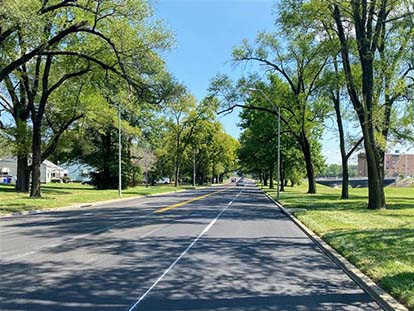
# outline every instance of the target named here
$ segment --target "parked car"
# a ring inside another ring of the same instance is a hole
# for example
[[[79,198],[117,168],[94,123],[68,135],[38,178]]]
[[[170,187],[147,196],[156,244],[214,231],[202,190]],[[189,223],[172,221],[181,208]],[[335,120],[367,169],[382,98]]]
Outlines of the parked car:
[[[243,180],[239,180],[238,182],[237,180],[236,186],[245,186],[245,184]]]
[[[231,182],[233,183],[237,181],[237,178],[233,177],[232,179],[231,177]]]
[[[81,182],[82,185],[93,185],[92,180],[89,178],[84,178]]]
[[[160,178],[154,182],[157,184],[169,184],[170,182],[170,178],[166,177],[162,177],[164,178]]]

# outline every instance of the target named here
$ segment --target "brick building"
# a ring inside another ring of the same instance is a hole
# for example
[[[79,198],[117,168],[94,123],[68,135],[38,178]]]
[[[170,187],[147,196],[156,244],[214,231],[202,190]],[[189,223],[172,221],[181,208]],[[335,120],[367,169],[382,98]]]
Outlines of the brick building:
[[[396,177],[401,175],[406,176],[414,176],[414,154],[387,153],[386,152],[384,162],[384,172],[386,177]],[[365,157],[365,153],[359,153],[358,156],[358,172],[359,176],[365,177],[368,175],[366,158]]]

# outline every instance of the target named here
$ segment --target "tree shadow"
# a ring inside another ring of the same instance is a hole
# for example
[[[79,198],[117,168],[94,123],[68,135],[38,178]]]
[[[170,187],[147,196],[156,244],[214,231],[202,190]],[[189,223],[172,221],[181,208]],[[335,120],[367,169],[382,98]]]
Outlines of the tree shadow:
[[[165,200],[172,204],[188,199],[190,195],[183,193],[178,196],[167,195],[161,200],[148,202],[138,209],[133,201],[121,208],[109,204],[105,207],[76,211],[51,212],[46,215],[31,217],[20,222],[11,221],[8,227],[18,229],[22,240],[36,252],[29,256],[2,263],[0,285],[0,310],[77,310],[127,310],[163,273],[185,250],[241,189],[232,189],[225,193],[192,202],[185,207],[172,209],[163,213],[151,213],[157,208],[165,204]],[[248,195],[242,196],[231,205],[216,224],[194,245],[155,287],[139,306],[139,310],[210,310],[221,311],[286,310],[380,310],[361,290],[308,238],[284,215],[272,206],[259,190],[247,188]]]
[[[393,229],[360,230],[348,231],[346,230],[328,233],[324,235],[324,239],[336,248],[339,252],[347,254],[347,258],[354,264],[358,266],[368,274],[372,274],[372,271],[377,271],[375,275],[370,275],[383,288],[404,303],[414,306],[414,273],[406,270],[413,264],[414,252],[414,232],[413,228],[397,228]]]
[[[190,251],[158,285],[142,303],[139,310],[230,310],[236,311],[259,310],[379,310],[370,300],[350,279],[338,276],[343,273],[307,240],[296,239],[266,238],[259,239],[233,238],[229,239],[206,237]],[[86,242],[78,247],[89,252],[100,250],[99,256],[92,258],[72,252],[61,251],[54,259],[35,264],[22,262],[3,265],[2,269],[0,309],[8,310],[126,310],[139,296],[143,294],[191,242],[193,237],[186,235],[174,239],[160,235],[151,238],[139,239],[132,238],[104,240],[90,244]]]
[[[410,305],[413,309],[414,305],[414,272],[403,272],[398,274],[390,275],[386,276],[381,279],[381,286],[385,289],[391,292],[393,295],[401,297],[401,301],[406,305]]]

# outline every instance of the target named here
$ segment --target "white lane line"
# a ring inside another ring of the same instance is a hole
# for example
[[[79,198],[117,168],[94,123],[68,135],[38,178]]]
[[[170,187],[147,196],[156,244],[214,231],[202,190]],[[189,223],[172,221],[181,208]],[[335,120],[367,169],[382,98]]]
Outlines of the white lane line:
[[[174,267],[181,259],[197,242],[204,234],[208,232],[221,216],[239,196],[243,191],[246,188],[243,188],[236,196],[233,200],[229,202],[223,210],[204,228],[202,232],[197,235],[197,236],[191,243],[174,261],[163,273],[146,291],[143,295],[138,298],[137,299],[135,303],[130,307],[129,307],[128,311],[132,311],[135,310],[140,303],[152,290],[168,273],[168,272],[174,268]]]

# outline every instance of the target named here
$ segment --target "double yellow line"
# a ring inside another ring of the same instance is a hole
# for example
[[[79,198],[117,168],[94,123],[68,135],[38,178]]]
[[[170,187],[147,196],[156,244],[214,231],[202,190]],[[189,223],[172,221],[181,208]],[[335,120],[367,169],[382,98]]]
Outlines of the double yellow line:
[[[231,186],[233,187],[230,187],[216,191],[203,195],[190,199],[186,201],[181,202],[161,208],[155,211],[155,213],[160,213],[176,208],[187,204],[201,199],[205,198],[214,194],[222,192],[229,189],[233,188],[235,186]]]

